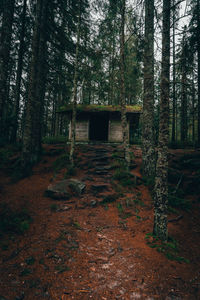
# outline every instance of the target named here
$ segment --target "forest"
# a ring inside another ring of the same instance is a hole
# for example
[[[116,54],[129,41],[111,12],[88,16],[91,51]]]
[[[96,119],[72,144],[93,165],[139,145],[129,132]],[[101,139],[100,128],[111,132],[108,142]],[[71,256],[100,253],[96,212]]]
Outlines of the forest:
[[[199,219],[200,197],[200,5],[198,0],[0,0],[0,266],[0,300],[47,299],[58,300],[77,299],[161,299],[165,300],[200,299],[200,223]]]

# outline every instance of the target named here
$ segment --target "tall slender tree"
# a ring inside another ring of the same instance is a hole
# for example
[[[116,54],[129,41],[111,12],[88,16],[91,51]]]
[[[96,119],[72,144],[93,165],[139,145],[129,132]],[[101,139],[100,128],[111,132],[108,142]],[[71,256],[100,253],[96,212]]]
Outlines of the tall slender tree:
[[[180,67],[181,71],[181,142],[185,143],[187,140],[187,134],[188,128],[187,116],[187,91],[187,81],[188,65],[187,61],[188,53],[188,47],[186,39],[186,28],[183,34],[182,43],[181,48],[182,46],[181,53]]]
[[[173,14],[172,35],[172,40],[173,38],[172,44],[172,48],[173,54],[172,52],[173,66],[173,73],[172,78],[173,76],[172,89],[172,143],[175,143],[176,137],[176,111],[177,107],[176,98],[176,74],[175,57],[175,28],[176,20],[175,15],[176,17],[176,11],[175,0],[173,0]]]
[[[16,142],[17,133],[18,127],[19,109],[20,99],[21,85],[23,66],[23,60],[25,49],[25,34],[26,16],[27,4],[27,0],[24,0],[23,3],[23,8],[21,18],[21,22],[20,42],[18,54],[17,70],[16,79],[15,96],[14,109],[13,113],[14,117],[12,131],[11,136],[11,140],[12,142]]]
[[[142,135],[143,167],[143,173],[146,177],[150,177],[155,176],[155,150],[154,127],[154,0],[145,0],[145,24],[144,57],[144,88],[143,111],[143,131]]]
[[[200,147],[200,1],[198,0],[197,1],[197,54],[198,72],[198,144]]]
[[[5,138],[5,110],[8,98],[8,79],[9,71],[10,51],[11,45],[12,29],[14,13],[15,0],[6,0],[8,1],[4,1],[3,9],[3,13],[2,24],[0,32],[0,138]]]
[[[73,97],[72,101],[73,105],[72,115],[71,130],[71,136],[70,155],[70,162],[72,167],[74,167],[74,152],[75,148],[76,128],[76,116],[77,98],[77,94],[78,74],[78,69],[79,49],[80,45],[81,23],[81,8],[82,0],[79,0],[78,22],[77,27],[77,38],[76,49],[75,62],[74,71],[73,90]]]
[[[126,0],[121,0],[120,13],[121,11],[121,20],[120,41],[120,77],[121,83],[120,87],[121,117],[122,128],[123,142],[124,156],[126,163],[127,168],[129,169],[130,161],[129,147],[128,134],[127,118],[126,113],[126,109],[125,88],[125,66],[124,47],[125,41],[124,37],[125,21],[125,16]]]
[[[35,26],[33,35],[32,48],[32,56],[29,87],[27,106],[26,111],[25,129],[23,138],[22,161],[22,166],[26,168],[28,165],[33,164],[38,161],[40,155],[41,149],[41,139],[42,121],[44,101],[45,91],[46,76],[47,68],[46,70],[47,42],[47,22],[49,3],[51,3],[47,0],[37,0],[36,9],[36,13]]]
[[[167,222],[167,216],[168,194],[168,153],[169,131],[169,82],[170,60],[170,14],[171,0],[163,0],[163,5],[162,40],[162,58],[161,81],[160,111],[159,126],[158,156],[156,167],[155,187],[154,198],[154,226],[153,233],[157,236],[162,240],[166,241],[168,237]]]

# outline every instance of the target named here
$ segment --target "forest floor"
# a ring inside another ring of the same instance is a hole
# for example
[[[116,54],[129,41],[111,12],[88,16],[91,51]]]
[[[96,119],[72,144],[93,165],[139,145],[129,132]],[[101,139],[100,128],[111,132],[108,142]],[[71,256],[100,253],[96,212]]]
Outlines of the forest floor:
[[[121,159],[119,146],[103,145],[81,145],[77,147],[76,154],[77,173],[70,177],[78,179],[86,184],[85,190],[81,196],[72,195],[68,200],[53,200],[45,195],[45,191],[49,185],[63,179],[66,172],[66,168],[59,167],[59,158],[63,156],[63,145],[44,145],[45,152],[40,163],[34,167],[33,172],[30,176],[14,183],[3,169],[0,174],[1,204],[8,208],[7,214],[12,216],[11,211],[25,211],[31,218],[30,227],[22,234],[7,232],[1,233],[0,250],[0,300],[69,299],[101,299],[105,300],[120,299],[164,299],[168,300],[189,299],[200,299],[200,222],[199,213],[200,203],[198,194],[186,192],[184,196],[185,201],[182,207],[171,208],[169,212],[169,234],[171,238],[168,243],[162,244],[151,235],[153,224],[153,204],[150,190],[146,183],[142,181],[140,172],[141,162],[141,151],[139,147],[132,146],[136,166],[130,171],[134,176],[129,183],[121,182],[114,177],[117,158]],[[192,150],[171,150],[170,159],[172,167],[178,166],[179,161],[186,153],[194,155],[199,154]],[[188,187],[188,181],[184,183],[181,176],[171,180],[175,190]],[[190,184],[194,172],[183,164],[185,168],[177,171],[189,176]],[[26,221],[19,226],[26,226]]]

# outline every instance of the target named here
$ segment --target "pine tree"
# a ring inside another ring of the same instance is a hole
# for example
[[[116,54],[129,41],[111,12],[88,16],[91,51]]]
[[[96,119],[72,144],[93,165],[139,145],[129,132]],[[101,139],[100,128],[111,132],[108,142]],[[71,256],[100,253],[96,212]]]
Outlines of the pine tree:
[[[143,172],[144,176],[149,177],[155,177],[155,152],[154,129],[154,1],[150,0],[145,0],[145,29],[144,62],[144,88],[143,111],[143,123],[142,142]]]
[[[121,117],[122,128],[123,142],[124,156],[127,168],[128,170],[130,165],[130,160],[128,134],[128,128],[126,112],[126,108],[125,89],[125,65],[124,48],[124,44],[125,44],[124,40],[124,36],[125,16],[125,12],[126,2],[125,0],[121,0],[121,20],[120,41],[120,74],[121,82],[120,87]]]
[[[22,167],[26,168],[29,165],[36,163],[39,159],[41,151],[41,139],[42,121],[44,105],[45,87],[46,81],[46,77],[47,69],[46,71],[47,41],[47,28],[48,6],[50,2],[47,0],[37,0],[36,13],[36,18],[32,44],[32,56],[30,76],[29,87],[28,100],[26,110],[26,114],[25,127],[23,139],[22,160]]]
[[[9,69],[10,53],[12,30],[14,12],[15,0],[8,0],[3,3],[3,11],[2,24],[0,34],[0,138],[3,139],[7,139],[9,138],[5,136],[6,132],[6,126],[5,122],[6,116],[6,107],[8,99],[8,73]]]
[[[27,0],[24,0],[23,3],[23,8],[21,18],[21,23],[20,42],[18,54],[17,69],[16,79],[15,96],[14,109],[13,116],[14,114],[14,119],[12,129],[11,138],[11,142],[16,142],[18,126],[19,110],[20,97],[21,85],[22,77],[23,65],[23,61],[25,49],[25,34],[26,16],[27,4]]]
[[[78,15],[77,34],[76,52],[75,59],[74,75],[73,86],[73,97],[72,101],[73,105],[72,115],[71,130],[71,136],[70,155],[70,162],[72,167],[74,167],[74,153],[75,147],[76,127],[76,114],[77,98],[77,94],[78,74],[78,65],[80,41],[80,37],[81,31],[80,32],[81,20],[81,8],[82,0],[79,0],[79,10]]]
[[[169,81],[170,59],[170,12],[171,0],[163,0],[163,15],[162,38],[162,59],[161,82],[160,111],[159,128],[158,155],[156,169],[155,185],[154,200],[154,226],[153,233],[161,239],[161,240],[166,241],[168,237],[167,222],[167,216],[168,194],[168,153],[169,131]]]

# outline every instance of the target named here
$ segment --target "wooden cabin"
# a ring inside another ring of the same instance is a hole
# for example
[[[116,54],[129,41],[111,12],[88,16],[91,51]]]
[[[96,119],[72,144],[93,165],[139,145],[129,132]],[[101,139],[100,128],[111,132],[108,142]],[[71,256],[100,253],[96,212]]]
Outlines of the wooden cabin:
[[[120,106],[102,105],[85,105],[77,104],[76,130],[76,141],[85,142],[93,141],[112,142],[122,142],[122,131]],[[140,113],[141,115],[142,110],[141,106],[136,105],[134,106],[126,106],[126,110],[128,127],[129,137],[130,135],[130,131],[138,128]],[[71,139],[71,127],[72,109],[72,105],[70,104],[61,108],[60,112],[68,115],[69,121],[69,139]]]

